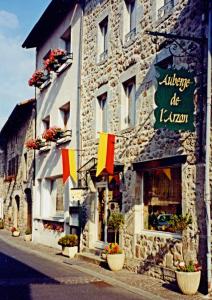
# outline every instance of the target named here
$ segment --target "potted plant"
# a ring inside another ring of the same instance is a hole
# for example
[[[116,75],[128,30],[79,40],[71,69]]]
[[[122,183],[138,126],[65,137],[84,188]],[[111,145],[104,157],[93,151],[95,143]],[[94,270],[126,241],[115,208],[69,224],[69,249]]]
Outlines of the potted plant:
[[[180,232],[180,233],[184,231],[191,223],[192,225],[192,218],[190,214],[188,213],[184,215],[185,216],[181,215],[173,214],[168,222],[169,224],[169,228],[168,226],[169,231],[174,232]]]
[[[178,262],[176,273],[176,277],[177,283],[182,293],[186,295],[192,295],[196,293],[199,287],[201,274],[201,266],[196,262],[191,261],[186,265],[184,261],[180,261],[182,262]]]
[[[124,265],[125,256],[123,251],[117,243],[110,243],[110,244],[106,246],[104,250],[105,250],[106,255],[107,259],[107,261],[109,268],[113,271],[118,271],[122,269]]]
[[[4,229],[4,220],[2,219],[0,219],[0,229]]]
[[[78,238],[76,234],[66,234],[66,235],[62,237],[58,240],[58,244],[62,246],[62,255],[67,256],[71,258],[73,258],[76,254],[78,251]]]
[[[122,213],[118,212],[113,212],[109,218],[108,225],[109,226],[113,229],[115,234],[114,243],[111,243],[105,247],[105,251],[107,260],[109,267],[112,271],[117,271],[122,269],[124,264],[125,256],[123,251],[120,247],[116,241],[117,241],[117,235],[120,229],[123,227],[124,223],[124,217]]]
[[[117,234],[122,227],[123,227],[124,223],[124,217],[122,213],[118,212],[113,212],[109,218],[108,225],[109,226],[114,230],[115,234],[115,244],[117,240]]]
[[[43,134],[42,133],[42,138],[46,140],[47,141],[54,141],[52,142],[58,141],[56,140],[62,137],[64,132],[61,128],[54,126],[52,127],[51,127],[45,130]]]
[[[20,231],[17,229],[15,229],[17,228],[13,226],[11,229],[12,236],[17,237],[21,236],[20,235]]]
[[[29,228],[27,228],[25,232],[24,239],[26,241],[31,241],[32,239],[32,230]]]

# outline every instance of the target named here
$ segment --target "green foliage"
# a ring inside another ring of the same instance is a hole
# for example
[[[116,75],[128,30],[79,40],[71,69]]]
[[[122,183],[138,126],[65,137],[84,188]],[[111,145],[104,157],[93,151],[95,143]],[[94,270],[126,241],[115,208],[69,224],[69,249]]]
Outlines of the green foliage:
[[[28,235],[32,234],[32,230],[29,228],[28,227],[25,231],[25,234]]]
[[[192,224],[192,218],[190,214],[188,212],[185,216],[181,215],[177,215],[177,214],[172,215],[170,221],[169,220],[170,228],[175,232],[181,232],[187,228],[188,226],[188,225]]]
[[[109,219],[108,225],[112,227],[115,230],[113,231],[118,231],[119,229],[123,227],[124,223],[124,217],[122,213],[118,212],[113,212],[115,213],[112,213]]]
[[[0,229],[4,229],[4,220],[2,219],[0,219]]]
[[[78,238],[76,234],[69,234],[65,235],[64,237],[62,237],[58,240],[58,244],[65,247],[69,247],[78,246]]]

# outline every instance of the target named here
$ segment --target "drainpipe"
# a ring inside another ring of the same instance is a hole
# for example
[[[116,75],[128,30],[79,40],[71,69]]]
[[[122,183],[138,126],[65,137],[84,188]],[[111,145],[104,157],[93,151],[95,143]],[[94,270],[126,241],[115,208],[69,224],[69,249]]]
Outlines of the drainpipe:
[[[82,50],[83,32],[83,12],[84,8],[83,5],[83,1],[80,1],[81,12],[80,21],[80,32],[79,51],[79,58],[78,69],[78,73],[77,100],[77,109],[76,132],[76,137],[77,149],[82,150],[81,148],[81,144],[80,125],[80,114],[81,96],[81,75],[82,57]],[[78,152],[77,161],[77,170],[79,170],[80,166],[80,157],[82,153],[81,151]],[[79,186],[79,174],[77,174],[78,176],[78,188]]]
[[[211,57],[212,47],[211,43],[212,31],[212,4],[210,0],[209,2],[208,27],[208,43],[207,66],[207,96],[206,119],[206,134],[205,157],[205,197],[206,211],[207,233],[207,269],[208,289],[208,293],[211,289],[211,225],[210,204],[211,206],[210,199],[210,155],[211,149],[210,145],[211,139],[211,132],[210,134],[211,126]]]

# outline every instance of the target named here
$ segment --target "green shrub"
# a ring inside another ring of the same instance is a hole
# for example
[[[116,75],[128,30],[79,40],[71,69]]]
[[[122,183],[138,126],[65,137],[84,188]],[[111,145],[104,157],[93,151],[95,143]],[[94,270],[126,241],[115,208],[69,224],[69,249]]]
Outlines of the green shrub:
[[[65,235],[64,237],[62,237],[58,240],[58,244],[65,247],[69,247],[78,246],[78,238],[76,234],[69,234]]]
[[[4,220],[2,219],[0,219],[0,229],[4,229]]]
[[[29,228],[28,227],[25,231],[26,236],[27,235],[32,234],[32,230]]]

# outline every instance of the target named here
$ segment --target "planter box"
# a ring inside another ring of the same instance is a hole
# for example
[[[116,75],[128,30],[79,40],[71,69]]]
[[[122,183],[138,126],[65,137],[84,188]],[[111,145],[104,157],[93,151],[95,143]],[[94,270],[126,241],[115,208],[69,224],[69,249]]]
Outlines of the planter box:
[[[72,247],[62,247],[62,255],[72,258],[75,258],[73,257],[77,254],[78,250],[78,247],[76,246]]]
[[[31,241],[32,239],[32,235],[30,234],[25,234],[24,236],[24,240],[27,241]]]
[[[178,285],[183,294],[188,295],[192,295],[196,293],[199,287],[200,281],[201,271],[195,272],[184,272],[176,271],[176,277]]]
[[[107,260],[109,267],[112,271],[118,271],[122,269],[124,265],[125,257],[124,253],[120,253],[122,254],[107,254]]]

